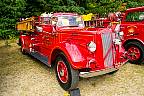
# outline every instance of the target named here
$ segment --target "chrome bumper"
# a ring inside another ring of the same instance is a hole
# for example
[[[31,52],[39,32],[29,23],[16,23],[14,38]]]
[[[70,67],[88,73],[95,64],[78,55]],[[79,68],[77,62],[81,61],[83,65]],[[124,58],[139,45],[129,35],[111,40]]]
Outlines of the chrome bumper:
[[[101,70],[90,72],[80,72],[79,76],[85,78],[87,78],[101,75],[105,74],[118,70],[125,64],[129,61],[127,60],[124,61],[126,62],[120,63],[115,64],[115,67],[111,68],[109,68]]]
[[[109,68],[107,69],[101,70],[93,72],[80,72],[79,76],[85,78],[87,78],[101,75],[112,72],[118,70],[117,68]]]

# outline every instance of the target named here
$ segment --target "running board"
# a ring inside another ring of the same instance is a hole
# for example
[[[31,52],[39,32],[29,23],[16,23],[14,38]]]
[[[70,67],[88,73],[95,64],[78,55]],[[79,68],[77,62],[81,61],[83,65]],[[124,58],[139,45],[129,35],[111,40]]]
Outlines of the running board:
[[[44,56],[37,52],[31,52],[30,55],[32,55],[32,56],[40,61],[45,64],[48,65],[48,58],[45,56]]]

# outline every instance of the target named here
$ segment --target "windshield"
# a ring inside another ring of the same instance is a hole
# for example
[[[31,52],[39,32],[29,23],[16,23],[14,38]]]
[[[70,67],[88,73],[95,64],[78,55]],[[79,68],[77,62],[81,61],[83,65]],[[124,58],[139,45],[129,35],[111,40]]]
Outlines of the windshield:
[[[58,19],[57,26],[64,27],[64,26],[73,27],[84,27],[84,24],[81,17],[79,16],[62,16],[58,17]]]
[[[136,12],[132,12],[128,13],[128,15],[126,17],[126,21],[132,22],[135,21],[140,21],[144,20],[144,11],[138,11]]]

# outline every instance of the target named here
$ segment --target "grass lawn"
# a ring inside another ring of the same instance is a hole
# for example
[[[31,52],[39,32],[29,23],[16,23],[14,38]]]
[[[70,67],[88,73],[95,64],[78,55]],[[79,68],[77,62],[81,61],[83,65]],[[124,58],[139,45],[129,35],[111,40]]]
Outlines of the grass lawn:
[[[56,79],[55,73],[52,70],[42,63],[28,55],[23,55],[20,51],[20,46],[17,45],[15,41],[10,43],[10,46],[3,46],[5,45],[3,40],[1,40],[0,43],[0,96],[63,96],[65,92],[59,85]],[[127,63],[117,72],[111,75],[107,74],[107,75],[100,76],[84,79],[85,78],[80,78],[79,87],[81,92],[81,96],[144,96],[144,64],[140,65],[136,65]]]

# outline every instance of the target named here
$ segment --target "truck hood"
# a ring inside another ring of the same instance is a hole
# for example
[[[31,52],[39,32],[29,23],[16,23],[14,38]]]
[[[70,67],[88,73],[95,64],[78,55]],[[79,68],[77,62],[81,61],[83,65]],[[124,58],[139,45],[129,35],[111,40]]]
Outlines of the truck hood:
[[[81,33],[84,34],[100,34],[102,32],[107,31],[105,30],[109,31],[107,30],[111,31],[111,29],[109,28],[86,28],[72,27],[65,27],[57,29],[61,32],[73,32],[81,34]]]

